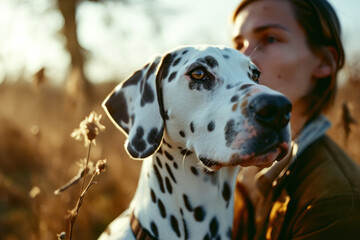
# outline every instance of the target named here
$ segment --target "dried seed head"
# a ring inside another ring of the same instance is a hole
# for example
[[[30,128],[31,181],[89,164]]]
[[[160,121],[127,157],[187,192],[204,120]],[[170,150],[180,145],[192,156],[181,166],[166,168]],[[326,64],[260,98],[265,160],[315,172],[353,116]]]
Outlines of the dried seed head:
[[[98,160],[96,164],[96,170],[95,170],[98,175],[102,172],[104,172],[106,169],[106,159],[102,160]]]
[[[64,231],[58,234],[57,235],[58,240],[64,240],[66,238],[66,234]]]
[[[102,115],[97,113],[93,111],[93,112],[90,113],[90,115],[80,122],[80,127],[77,129],[73,129],[75,130],[71,133],[71,137],[76,138],[74,139],[80,141],[84,140],[84,145],[87,146],[91,143],[95,143],[95,139],[99,132],[104,130],[106,128],[100,122]]]
[[[30,191],[29,194],[30,198],[34,198],[38,196],[39,195],[41,191],[39,187],[38,186],[34,186]]]
[[[91,161],[89,161],[87,162],[86,158],[82,158],[84,159],[80,159],[77,163],[77,164],[81,170],[82,169],[85,170],[85,174],[92,173],[95,169],[94,163]]]

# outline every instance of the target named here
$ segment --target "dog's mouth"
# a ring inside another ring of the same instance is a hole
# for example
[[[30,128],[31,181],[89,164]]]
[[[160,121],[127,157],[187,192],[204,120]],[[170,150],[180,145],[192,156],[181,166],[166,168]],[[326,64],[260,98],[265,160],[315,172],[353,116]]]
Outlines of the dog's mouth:
[[[199,159],[203,164],[206,168],[207,170],[212,171],[216,171],[223,167],[224,165],[224,164],[210,159],[202,156],[200,156]]]
[[[223,167],[228,166],[235,166],[239,165],[243,167],[254,166],[261,168],[265,168],[269,167],[276,161],[280,161],[288,155],[290,151],[290,143],[284,142],[270,146],[262,151],[258,153],[244,154],[234,153],[231,157],[230,161],[227,163],[220,162],[201,156],[200,155],[199,159],[206,168],[207,170],[212,171],[216,171]]]
[[[275,161],[280,161],[285,158],[290,151],[290,144],[286,142],[282,142],[284,143],[279,143],[269,147],[258,153],[254,153],[245,155],[237,154],[233,154],[230,161],[231,165],[239,165],[243,167],[254,166],[256,166],[260,168],[265,168],[270,167],[273,163]]]

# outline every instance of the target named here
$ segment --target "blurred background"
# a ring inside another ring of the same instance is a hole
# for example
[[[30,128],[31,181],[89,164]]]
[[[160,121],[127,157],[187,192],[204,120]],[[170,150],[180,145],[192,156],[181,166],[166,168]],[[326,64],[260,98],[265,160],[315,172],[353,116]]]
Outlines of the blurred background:
[[[73,129],[78,127],[80,121],[93,110],[103,115],[101,122],[108,128],[98,136],[96,147],[92,148],[91,161],[107,158],[108,170],[97,178],[98,184],[92,187],[86,195],[75,224],[73,239],[95,239],[106,228],[107,224],[127,207],[136,187],[141,162],[128,159],[123,149],[124,137],[108,120],[100,106],[103,99],[117,84],[146,63],[154,54],[162,54],[178,45],[191,44],[231,44],[231,32],[230,15],[239,1],[221,0],[185,0],[179,1],[159,0],[0,0],[0,239],[56,239],[56,234],[65,230],[65,213],[75,206],[81,186],[75,186],[58,196],[53,195],[54,190],[72,178],[78,171],[77,161],[86,156],[86,150],[81,142],[76,142],[70,136]],[[354,160],[360,163],[360,131],[358,123],[360,112],[360,6],[356,0],[330,0],[338,12],[343,28],[343,38],[348,61],[341,75],[341,83],[335,106],[328,115],[334,124],[329,133],[348,153]]]

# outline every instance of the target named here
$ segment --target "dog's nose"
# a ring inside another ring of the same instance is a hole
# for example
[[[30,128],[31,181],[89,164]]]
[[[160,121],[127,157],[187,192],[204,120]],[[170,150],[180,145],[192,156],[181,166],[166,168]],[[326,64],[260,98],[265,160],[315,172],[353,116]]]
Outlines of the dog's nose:
[[[255,119],[264,126],[276,129],[280,129],[284,127],[289,123],[292,106],[291,102],[286,97],[281,95],[262,94],[257,96],[249,103],[249,107],[250,111],[254,113]]]

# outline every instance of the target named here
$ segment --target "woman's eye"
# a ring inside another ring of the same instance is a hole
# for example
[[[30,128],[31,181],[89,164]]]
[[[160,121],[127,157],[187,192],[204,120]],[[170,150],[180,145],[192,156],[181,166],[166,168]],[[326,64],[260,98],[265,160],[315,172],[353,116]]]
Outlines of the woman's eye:
[[[265,39],[265,42],[268,43],[273,43],[277,42],[277,39],[275,37],[271,36],[267,36]]]
[[[259,83],[259,80],[261,73],[259,70],[255,69],[253,70],[252,71],[252,80],[257,83]]]
[[[204,71],[200,69],[195,69],[197,70],[192,71],[190,75],[192,79],[197,80],[203,80],[206,76],[206,75]]]

